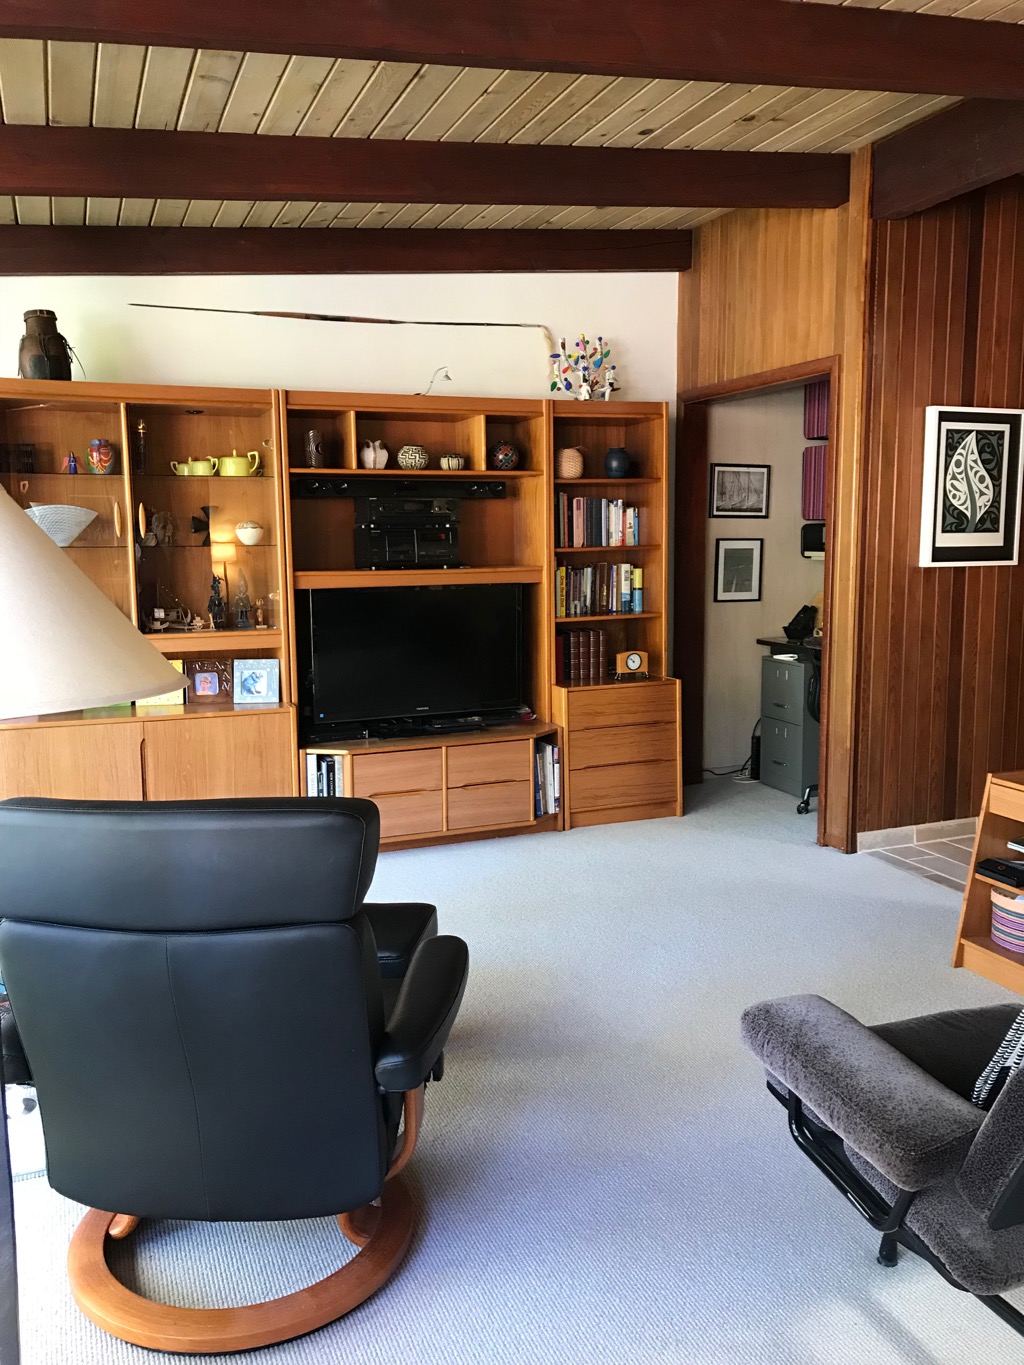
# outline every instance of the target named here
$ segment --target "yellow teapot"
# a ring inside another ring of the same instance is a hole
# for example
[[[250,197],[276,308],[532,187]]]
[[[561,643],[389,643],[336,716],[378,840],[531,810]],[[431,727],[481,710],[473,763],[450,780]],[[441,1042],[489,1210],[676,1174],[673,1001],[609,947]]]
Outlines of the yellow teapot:
[[[252,450],[241,456],[233,449],[231,456],[221,457],[219,461],[219,476],[241,477],[252,476],[260,472],[260,457],[258,451]]]

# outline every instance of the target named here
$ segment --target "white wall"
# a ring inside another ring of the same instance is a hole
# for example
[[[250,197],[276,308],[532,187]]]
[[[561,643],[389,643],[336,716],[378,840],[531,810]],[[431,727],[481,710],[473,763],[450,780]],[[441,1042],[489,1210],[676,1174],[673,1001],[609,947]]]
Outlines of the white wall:
[[[758,463],[772,466],[768,519],[709,519],[707,524],[704,743],[704,767],[719,769],[739,767],[749,755],[751,731],[760,714],[761,659],[768,650],[756,644],[758,636],[782,636],[782,627],[824,587],[824,561],[803,559],[800,553],[802,451],[810,443],[803,435],[803,387],[727,400],[709,405],[708,449],[710,463]],[[717,603],[713,601],[715,538],[764,538],[762,601],[750,603]]]
[[[189,304],[211,307],[349,314],[399,318],[526,322],[546,324],[554,337],[602,334],[610,340],[623,387],[619,397],[635,400],[675,399],[677,275],[669,273],[603,273],[370,276],[57,277],[4,279],[0,315],[0,374],[15,376],[24,310],[49,307],[84,364],[88,379],[97,381],[251,386],[404,393],[423,391],[436,367],[447,364],[453,381],[433,391],[458,395],[548,397],[547,346],[540,331],[503,328],[368,326],[132,308],[130,302]]]

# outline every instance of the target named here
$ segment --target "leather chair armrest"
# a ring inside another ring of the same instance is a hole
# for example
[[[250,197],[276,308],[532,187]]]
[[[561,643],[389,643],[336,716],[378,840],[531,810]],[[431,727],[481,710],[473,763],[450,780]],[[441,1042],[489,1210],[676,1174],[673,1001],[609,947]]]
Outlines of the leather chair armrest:
[[[805,995],[758,1003],[744,1012],[741,1028],[744,1043],[783,1084],[809,1106],[821,1120],[873,1166],[902,1190],[917,1191],[959,1171],[986,1113],[940,1083],[855,1018],[820,996]]]
[[[376,1079],[385,1092],[411,1091],[425,1082],[443,1050],[462,1000],[468,973],[468,948],[464,941],[456,937],[445,935],[428,940],[416,950],[400,991],[382,1040],[375,1069]]]

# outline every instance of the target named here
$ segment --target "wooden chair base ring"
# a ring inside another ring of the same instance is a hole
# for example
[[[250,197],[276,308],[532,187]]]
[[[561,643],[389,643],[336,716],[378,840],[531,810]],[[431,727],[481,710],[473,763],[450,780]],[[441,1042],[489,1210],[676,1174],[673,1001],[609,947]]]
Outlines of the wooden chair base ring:
[[[105,1258],[105,1239],[119,1215],[91,1209],[80,1222],[71,1240],[68,1259],[69,1279],[76,1304],[91,1321],[114,1337],[151,1349],[190,1354],[210,1354],[253,1349],[298,1337],[331,1323],[358,1306],[388,1281],[407,1251],[414,1228],[413,1202],[402,1178],[388,1180],[379,1207],[371,1205],[338,1218],[344,1234],[362,1247],[355,1257],[337,1271],[310,1286],[270,1301],[232,1308],[190,1309],[156,1303],[132,1292],[112,1275]]]

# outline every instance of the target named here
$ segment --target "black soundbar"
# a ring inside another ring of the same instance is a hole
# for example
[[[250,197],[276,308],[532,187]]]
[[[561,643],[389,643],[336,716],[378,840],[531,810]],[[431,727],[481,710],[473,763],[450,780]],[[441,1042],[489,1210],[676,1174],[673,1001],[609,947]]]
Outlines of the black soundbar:
[[[304,475],[290,478],[290,489],[292,498],[414,497],[418,499],[433,498],[500,499],[507,497],[506,482],[493,479],[469,480],[435,479],[375,479],[363,477],[328,476],[314,477]]]

